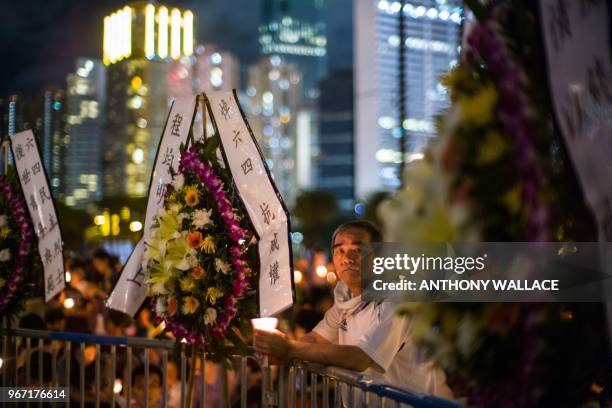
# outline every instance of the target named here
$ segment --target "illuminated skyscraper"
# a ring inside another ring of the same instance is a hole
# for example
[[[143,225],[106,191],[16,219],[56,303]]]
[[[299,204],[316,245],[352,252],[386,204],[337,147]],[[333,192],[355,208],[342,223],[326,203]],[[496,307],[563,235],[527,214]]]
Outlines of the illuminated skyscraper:
[[[317,164],[318,170],[317,184],[318,188],[325,190],[336,196],[342,209],[347,210],[353,207],[354,196],[354,141],[353,92],[353,74],[351,69],[331,71],[327,79],[321,82],[320,112],[319,123],[319,148]]]
[[[37,130],[43,163],[50,181],[52,194],[57,198],[63,198],[64,188],[62,184],[65,176],[66,139],[65,126],[65,94],[63,90],[51,89],[46,89],[43,94],[42,112],[35,115],[39,118],[36,120],[35,131]]]
[[[303,74],[303,90],[307,98],[315,100],[318,96],[318,81],[324,77],[326,69],[327,42],[325,25],[322,19],[324,0],[263,0],[262,23],[259,28],[259,41],[263,55],[280,55],[288,62],[294,64]]]
[[[160,4],[143,2],[129,5],[104,18],[103,61],[107,68],[107,120],[104,161],[104,189],[107,196],[123,194],[135,197],[146,196],[154,158],[169,106],[169,98],[196,93],[192,86],[194,41],[193,37],[194,17],[191,11],[183,11],[176,8],[170,9]]]
[[[297,145],[301,138],[298,134],[299,129],[309,132],[312,114],[307,111],[300,111],[302,96],[302,74],[294,65],[289,64],[277,55],[269,57],[264,57],[256,64],[249,68],[245,102],[245,110],[252,128],[274,177],[276,183],[286,203],[290,205],[294,200],[299,181],[305,179],[298,174],[298,168],[304,169],[304,166],[298,167],[298,158]],[[308,142],[310,134],[302,135]]]
[[[374,0],[355,1],[354,45],[356,130],[355,149],[356,193],[361,198],[373,191],[382,189],[389,190],[399,186],[399,174],[401,125],[407,131],[406,162],[419,158],[423,149],[434,135],[434,116],[449,104],[446,91],[439,82],[439,76],[450,69],[457,62],[462,16],[461,2],[457,0],[413,0],[404,2],[403,10],[400,1]],[[399,100],[399,46],[405,47],[405,67],[406,89],[403,96],[407,107],[407,117],[400,123]],[[400,45],[399,26],[399,12],[405,15],[404,43]]]
[[[105,68],[102,61],[85,58],[79,58],[76,62],[76,71],[67,76],[67,106],[66,131],[67,135],[64,185],[65,201],[66,205],[84,208],[88,203],[100,200],[103,192],[102,185],[103,178],[102,163],[104,136],[106,100],[106,77]]]
[[[12,95],[0,104],[2,111],[2,136],[14,134],[26,130],[31,129],[37,139],[43,165],[49,178],[53,195],[61,200],[64,189],[61,183],[64,177],[65,165],[65,95],[63,90],[52,87],[47,87],[32,98],[19,95]],[[10,157],[8,162],[13,163]]]

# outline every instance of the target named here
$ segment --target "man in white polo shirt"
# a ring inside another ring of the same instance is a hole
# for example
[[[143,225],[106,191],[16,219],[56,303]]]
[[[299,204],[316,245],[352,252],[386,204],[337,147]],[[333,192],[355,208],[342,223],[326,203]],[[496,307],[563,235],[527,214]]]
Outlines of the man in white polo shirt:
[[[296,340],[292,340],[280,332],[255,331],[255,350],[260,353],[277,357],[281,359],[297,359],[359,371],[386,382],[414,391],[450,398],[452,394],[447,385],[444,373],[422,357],[415,347],[410,336],[410,320],[396,315],[393,305],[387,302],[377,303],[371,302],[367,303],[361,300],[361,256],[359,244],[382,241],[382,235],[376,226],[366,221],[351,221],[337,228],[332,238],[332,252],[334,266],[340,280],[334,291],[335,301],[321,322],[309,333]]]

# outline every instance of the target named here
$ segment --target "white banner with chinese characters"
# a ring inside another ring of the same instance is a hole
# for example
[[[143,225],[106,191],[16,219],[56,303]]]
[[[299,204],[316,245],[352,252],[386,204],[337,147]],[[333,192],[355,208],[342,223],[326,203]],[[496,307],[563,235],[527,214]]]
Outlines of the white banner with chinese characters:
[[[65,278],[63,252],[63,245],[60,228],[57,219],[57,215],[49,184],[41,159],[35,137],[30,129],[10,136],[12,153],[22,189],[38,241],[38,248],[44,269],[44,295],[46,303],[65,288]]]
[[[556,118],[586,197],[605,236],[605,240],[612,241],[612,72],[609,37],[609,17],[606,0],[577,1],[571,0],[540,0],[541,22],[546,52],[550,90]]]
[[[260,259],[259,300],[261,316],[271,316],[284,310],[293,304],[293,280],[291,242],[289,238],[289,217],[281,196],[275,186],[260,150],[241,110],[234,92],[215,92],[207,94],[211,118],[220,136],[222,152],[239,193],[259,238],[258,247]]]
[[[147,286],[145,282],[146,276],[141,266],[145,247],[150,229],[154,223],[158,209],[163,207],[166,185],[171,182],[172,177],[170,168],[177,172],[180,159],[180,145],[185,143],[193,122],[197,103],[197,96],[178,98],[172,104],[159,145],[153,169],[150,186],[143,232],[142,237],[136,246],[123,269],[116,285],[106,303],[107,307],[133,316],[146,298]]]

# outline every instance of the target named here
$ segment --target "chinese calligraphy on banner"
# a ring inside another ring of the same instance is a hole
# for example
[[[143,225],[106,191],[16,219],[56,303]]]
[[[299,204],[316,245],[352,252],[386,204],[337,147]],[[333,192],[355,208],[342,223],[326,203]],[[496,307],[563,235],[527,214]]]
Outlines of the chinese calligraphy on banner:
[[[46,303],[65,288],[65,279],[63,253],[63,244],[54,203],[36,142],[35,137],[30,129],[22,132],[11,135],[11,146],[19,179],[38,241],[38,248],[44,269],[44,297]]]
[[[196,96],[177,98],[172,104],[160,142],[154,165],[149,191],[143,234],[123,269],[121,275],[106,304],[109,308],[117,310],[133,316],[146,298],[147,286],[145,282],[146,276],[141,266],[144,250],[151,226],[154,224],[156,215],[159,208],[163,207],[166,185],[171,182],[171,170],[178,171],[180,155],[180,145],[186,141],[194,119],[197,101]]]
[[[264,159],[238,104],[235,92],[214,92],[207,95],[210,110],[220,136],[223,154],[236,186],[259,238],[258,248],[260,259],[259,300],[261,316],[271,316],[293,305],[293,279],[291,246],[289,238],[289,222],[288,213],[264,163]]]

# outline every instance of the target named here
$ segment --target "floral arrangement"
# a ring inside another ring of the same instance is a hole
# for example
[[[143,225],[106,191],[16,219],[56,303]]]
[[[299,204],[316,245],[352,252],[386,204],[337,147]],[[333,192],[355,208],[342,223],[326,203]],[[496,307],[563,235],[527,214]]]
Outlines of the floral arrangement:
[[[0,304],[0,316],[5,316],[11,318],[15,317],[22,307],[25,284],[29,279],[25,276],[30,274],[36,265],[34,233],[20,189],[16,180],[9,176],[0,175]]]
[[[217,160],[216,149],[219,140],[212,138],[203,143],[198,141],[182,153],[178,173],[174,175],[171,183],[167,185],[163,208],[158,211],[156,224],[151,230],[145,251],[143,265],[149,272],[149,295],[154,297],[155,311],[166,327],[175,337],[195,346],[205,346],[207,352],[221,358],[227,349],[225,340],[229,340],[236,346],[243,346],[241,333],[250,328],[249,321],[256,313],[254,298],[250,283],[257,259],[252,241],[253,228],[233,186],[230,176]]]
[[[482,6],[478,1],[466,1],[478,19],[469,33],[460,64],[441,79],[449,91],[451,106],[437,120],[438,138],[427,151],[423,160],[411,163],[405,170],[405,185],[379,207],[387,239],[396,242],[425,242],[593,240],[595,232],[575,176],[552,125],[542,50],[534,10],[537,4],[514,0]],[[576,406],[595,401],[605,402],[604,388],[607,372],[604,314],[600,304],[533,304],[425,303],[405,302],[399,310],[411,318],[415,342],[446,372],[456,396],[466,398],[469,406],[525,407],[530,406]]]

